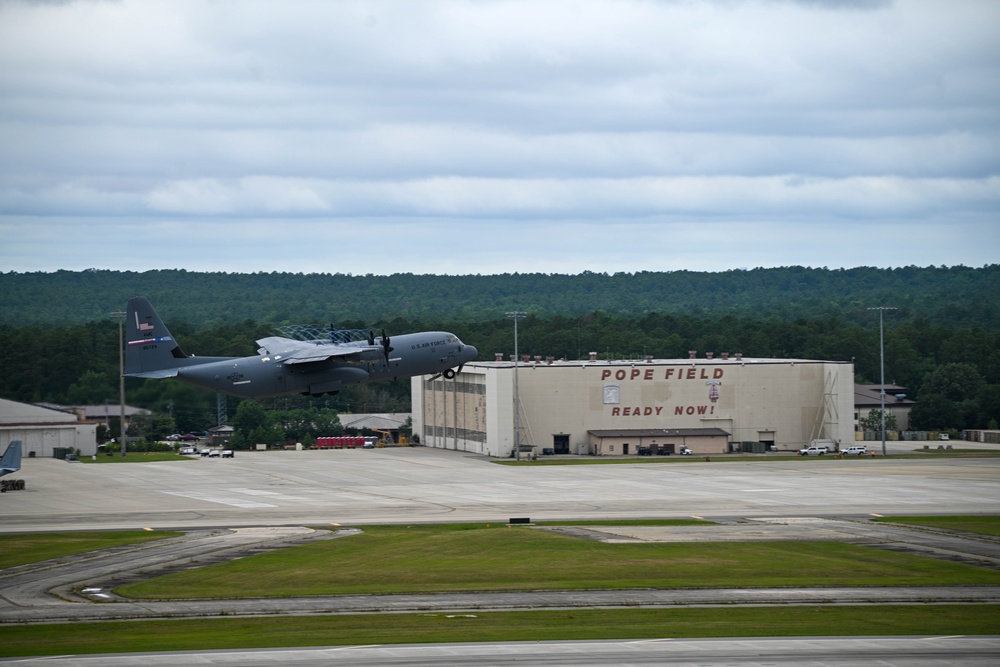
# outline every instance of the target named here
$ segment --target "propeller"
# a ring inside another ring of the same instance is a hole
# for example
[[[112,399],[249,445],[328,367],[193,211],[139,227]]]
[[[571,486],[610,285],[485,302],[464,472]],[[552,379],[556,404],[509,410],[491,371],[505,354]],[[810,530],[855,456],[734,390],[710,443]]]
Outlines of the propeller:
[[[374,346],[375,342],[375,336],[373,331],[369,330],[368,333],[368,342],[369,346]]]
[[[390,346],[390,339],[387,335],[384,329],[382,329],[381,345],[382,344],[387,364],[389,360],[389,354],[395,349]]]

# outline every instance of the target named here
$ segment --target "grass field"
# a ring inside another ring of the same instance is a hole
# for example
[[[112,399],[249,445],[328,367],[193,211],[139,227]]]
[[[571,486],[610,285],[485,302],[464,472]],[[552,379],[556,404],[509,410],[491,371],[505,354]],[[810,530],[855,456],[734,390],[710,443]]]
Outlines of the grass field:
[[[899,523],[911,525],[924,526],[996,536],[1000,536],[1000,516],[912,516],[908,517],[885,517],[877,518],[876,521]]]
[[[0,535],[0,568],[5,568],[119,546],[140,543],[182,535],[184,533],[163,531],[121,531],[117,532],[92,532]]]
[[[109,463],[144,463],[168,461],[184,461],[197,460],[196,458],[185,455],[181,455],[175,452],[128,452],[126,456],[122,457],[119,452],[114,452],[110,457],[106,453],[102,453],[93,458],[89,456],[82,456],[79,460],[85,463],[96,463],[100,464]]]
[[[116,591],[125,597],[167,599],[473,591],[521,590],[717,587],[1000,585],[1000,571],[837,542],[664,543],[609,544],[525,527],[510,528],[469,525],[368,526],[360,535],[308,544],[199,568],[191,569],[119,587]]]
[[[606,544],[523,527],[487,527],[483,524],[366,527],[362,535],[309,544],[170,575],[121,588],[121,592],[158,597],[221,597],[342,593],[567,588],[918,585],[981,584],[1000,585],[1000,574],[994,570],[831,542],[639,544]],[[814,605],[804,606],[590,609],[434,614],[384,614],[169,620],[0,626],[0,655],[11,657],[72,654],[340,645],[487,641],[524,641],[686,637],[1000,634],[1000,605]],[[173,533],[128,532],[0,536],[0,563],[25,562],[173,535]],[[1000,517],[904,517],[917,522],[994,528]]]
[[[814,606],[753,607],[534,611],[445,614],[400,614],[249,618],[87,623],[0,627],[0,653],[7,657],[78,654],[278,647],[454,642],[522,641],[764,636],[968,635],[1000,633],[1000,605],[940,605]]]

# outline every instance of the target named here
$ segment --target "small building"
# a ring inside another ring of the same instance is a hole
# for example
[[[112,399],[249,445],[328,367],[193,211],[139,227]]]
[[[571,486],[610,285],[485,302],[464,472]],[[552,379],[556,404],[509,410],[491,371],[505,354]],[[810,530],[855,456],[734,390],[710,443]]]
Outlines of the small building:
[[[678,454],[685,448],[693,454],[712,454],[726,451],[730,434],[721,428],[688,428],[686,429],[647,429],[595,430],[589,431],[589,450],[596,456],[634,455],[659,456]]]
[[[411,416],[409,413],[339,413],[339,421],[344,428],[359,433],[366,430],[380,435],[393,443],[401,443],[401,433]]]
[[[121,418],[122,408],[120,403],[112,404],[108,403],[91,405],[64,405],[49,403],[36,403],[41,407],[75,413],[80,420],[102,425],[111,430],[111,419],[117,420]],[[139,416],[151,415],[151,410],[124,405],[126,431],[131,424],[134,417]],[[113,436],[118,435],[112,431]]]
[[[93,455],[97,452],[96,423],[83,420],[74,411],[62,410],[4,399],[0,399],[0,450],[4,450],[12,440],[22,440],[22,453],[27,458],[56,456],[60,451],[76,453],[87,456]]]
[[[896,421],[896,431],[909,431],[909,414],[916,401],[908,397],[910,393],[907,388],[888,383],[885,387],[885,408],[886,416],[893,415]],[[856,384],[854,401],[856,429],[860,430],[860,420],[867,417],[872,410],[880,410],[882,406],[882,400],[881,396],[882,384]]]
[[[208,429],[208,437],[209,445],[219,447],[228,446],[235,432],[234,427],[227,425],[221,425]]]

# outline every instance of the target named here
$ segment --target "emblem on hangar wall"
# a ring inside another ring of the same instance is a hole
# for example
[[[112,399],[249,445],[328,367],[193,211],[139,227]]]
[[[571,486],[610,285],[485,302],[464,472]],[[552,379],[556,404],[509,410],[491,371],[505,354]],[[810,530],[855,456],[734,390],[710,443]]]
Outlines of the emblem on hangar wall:
[[[719,398],[719,391],[718,387],[723,383],[719,380],[710,380],[706,382],[706,385],[710,386],[708,398],[712,403],[716,403]]]
[[[611,404],[615,405],[621,402],[620,393],[621,389],[619,384],[605,384],[603,388],[603,401],[606,405]]]

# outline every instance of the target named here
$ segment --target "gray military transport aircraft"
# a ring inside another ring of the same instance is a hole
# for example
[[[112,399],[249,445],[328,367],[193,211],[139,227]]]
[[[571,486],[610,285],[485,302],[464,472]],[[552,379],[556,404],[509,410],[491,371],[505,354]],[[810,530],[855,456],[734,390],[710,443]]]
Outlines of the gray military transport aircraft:
[[[329,337],[306,340],[274,336],[258,340],[258,355],[243,357],[198,357],[185,354],[146,298],[134,297],[128,303],[126,320],[125,376],[152,378],[172,377],[184,382],[224,393],[247,398],[263,398],[294,394],[313,395],[333,394],[351,384],[435,374],[451,380],[465,363],[477,358],[477,348],[464,344],[456,335],[445,332],[422,332],[395,336],[390,340],[383,330],[379,339],[370,330],[364,340],[342,340],[331,331]]]

